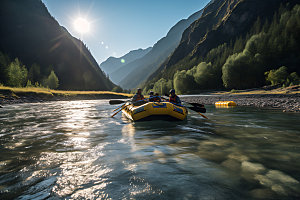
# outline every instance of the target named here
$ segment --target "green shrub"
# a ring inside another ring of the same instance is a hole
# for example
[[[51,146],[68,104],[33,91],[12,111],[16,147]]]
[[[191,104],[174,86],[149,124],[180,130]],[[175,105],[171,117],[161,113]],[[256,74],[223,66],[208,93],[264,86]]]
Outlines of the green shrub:
[[[45,81],[45,86],[46,86],[51,89],[55,89],[58,88],[59,84],[59,81],[54,71],[52,69],[50,73],[50,74],[46,80]]]
[[[28,72],[27,71],[26,67],[23,65],[21,63],[18,59],[17,57],[13,62],[11,62],[7,70],[8,78],[8,85],[11,86],[16,87],[20,87],[24,86],[26,81]]]
[[[162,78],[156,82],[153,87],[153,92],[156,92],[160,94],[161,95],[168,94],[170,89],[172,89],[172,82],[171,80],[167,81],[166,79]]]
[[[197,67],[196,65],[196,72],[193,74],[195,82],[199,85],[197,86],[202,89],[213,88],[217,87],[217,74],[214,70],[212,64],[210,63],[201,62]]]
[[[290,74],[288,78],[289,85],[299,85],[300,83],[300,78],[296,72],[294,72]]]
[[[30,80],[27,80],[26,88],[27,87],[34,87],[34,84],[33,86]]]
[[[276,70],[271,70],[267,72],[265,72],[266,77],[266,81],[270,82],[272,86],[273,85],[278,85],[278,84],[282,85],[286,83],[288,76],[287,67],[283,66],[278,69]]]
[[[112,90],[112,92],[116,92],[120,93],[124,91],[123,90],[120,86],[115,86]]]
[[[187,71],[183,70],[181,71],[177,71],[174,76],[174,81],[173,79],[174,87],[175,89],[178,94],[185,94],[189,92],[190,91],[195,89],[196,83],[194,80],[194,77],[186,72]]]

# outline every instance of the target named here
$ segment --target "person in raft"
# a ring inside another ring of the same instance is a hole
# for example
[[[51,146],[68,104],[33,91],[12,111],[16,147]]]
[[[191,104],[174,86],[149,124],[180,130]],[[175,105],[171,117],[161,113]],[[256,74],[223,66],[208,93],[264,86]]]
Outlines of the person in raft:
[[[137,93],[133,96],[132,100],[131,100],[134,106],[138,106],[143,104],[146,102],[141,100],[144,100],[144,96],[142,95],[142,91],[139,87],[137,90]]]
[[[154,92],[152,91],[150,91],[149,96],[149,102],[153,102],[154,100]]]
[[[154,98],[153,96],[153,101],[156,102],[161,102],[161,98],[159,97],[159,93],[155,93]]]
[[[169,102],[179,105],[181,105],[181,101],[179,97],[175,94],[175,89],[171,89],[170,92],[169,98]]]
[[[150,91],[149,96],[149,102],[160,102],[161,100],[158,93],[153,94],[155,93],[152,91]]]

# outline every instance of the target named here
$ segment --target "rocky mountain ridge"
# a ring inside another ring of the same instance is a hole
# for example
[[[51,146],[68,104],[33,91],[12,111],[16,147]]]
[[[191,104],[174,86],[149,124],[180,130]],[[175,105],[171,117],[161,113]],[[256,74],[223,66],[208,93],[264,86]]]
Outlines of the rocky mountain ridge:
[[[70,90],[110,90],[115,86],[104,74],[88,49],[83,42],[75,38],[51,16],[46,7],[41,0],[2,0],[0,3],[0,51],[9,55],[10,59],[19,58],[28,69],[35,63],[40,67],[41,77],[49,74],[50,70],[54,70],[59,79],[59,89]]]

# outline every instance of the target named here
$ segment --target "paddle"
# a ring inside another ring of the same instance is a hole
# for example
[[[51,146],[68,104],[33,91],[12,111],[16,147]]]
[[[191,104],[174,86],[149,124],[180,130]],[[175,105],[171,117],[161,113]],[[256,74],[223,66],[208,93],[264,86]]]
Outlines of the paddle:
[[[186,107],[196,112],[203,117],[207,119],[208,119],[206,116],[201,113],[201,112],[205,113],[206,111],[206,109],[205,108],[191,107]]]
[[[194,107],[187,107],[187,108],[192,110],[196,112],[204,118],[209,119],[204,115],[201,113],[206,113],[206,109],[203,104],[195,103],[188,102],[184,101],[181,102],[183,102],[191,105]],[[165,96],[168,96],[166,93]]]
[[[111,117],[113,117],[120,112],[123,108],[121,109],[112,115]]]
[[[195,103],[185,102],[187,103],[194,106],[195,107],[199,107],[204,108],[204,105],[203,104]]]
[[[119,112],[122,111],[125,107],[127,107],[128,105],[126,105],[124,106],[124,105],[121,106],[121,109],[112,115],[111,117],[114,117],[116,114],[118,114]],[[129,104],[130,105],[130,104]]]
[[[206,108],[202,107],[186,107],[196,112],[206,113]]]
[[[206,116],[199,112],[198,113],[198,114],[207,119],[208,119]]]
[[[109,103],[111,105],[123,103],[125,103],[123,104],[119,107],[113,110],[112,112],[114,112],[119,109],[120,109],[121,107],[122,109],[126,102],[121,100],[120,100],[110,100]]]
[[[187,107],[190,109],[196,112],[204,118],[209,119],[204,115],[201,113],[206,113],[206,108],[204,108],[204,105],[196,103],[192,103],[186,102],[187,103],[194,106],[195,107]]]
[[[124,103],[127,101],[119,100],[110,100],[109,103],[111,105],[119,104]]]
[[[122,108],[125,104],[126,103],[122,104],[123,105],[113,110],[112,112],[114,112],[121,108]]]
[[[207,113],[206,112],[206,110],[203,104],[195,103],[188,102],[184,101],[181,102],[183,102],[191,105],[194,107],[188,107],[188,108],[197,112]],[[167,96],[166,93],[165,96]]]
[[[126,101],[116,100],[110,100],[109,103],[112,104],[116,104],[117,102],[124,103],[123,105],[115,109],[113,112],[119,109],[120,109],[120,110],[113,114],[111,117],[113,117],[121,111],[126,107],[129,105],[125,105]],[[144,101],[150,99],[148,98],[134,102],[136,103],[141,102],[146,102]]]

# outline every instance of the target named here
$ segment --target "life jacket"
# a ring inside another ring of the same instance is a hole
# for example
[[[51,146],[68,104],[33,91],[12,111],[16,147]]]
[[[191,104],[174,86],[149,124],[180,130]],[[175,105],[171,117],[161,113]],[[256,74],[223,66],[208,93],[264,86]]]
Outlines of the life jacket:
[[[153,102],[154,100],[154,96],[152,95],[150,95],[149,100],[149,102]]]
[[[169,98],[169,102],[176,103],[177,103],[176,99],[177,101],[177,95],[173,96],[175,97],[170,96]]]
[[[144,96],[139,94],[135,94],[137,95],[137,97],[136,101],[139,101],[144,99]]]
[[[158,97],[154,97],[153,100],[155,102],[160,102],[162,100]]]

